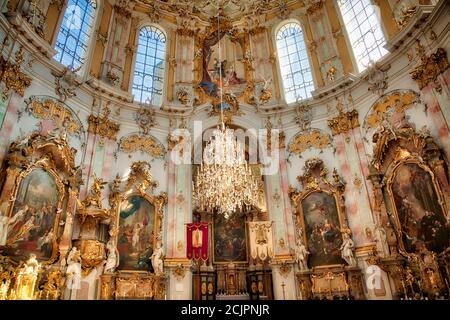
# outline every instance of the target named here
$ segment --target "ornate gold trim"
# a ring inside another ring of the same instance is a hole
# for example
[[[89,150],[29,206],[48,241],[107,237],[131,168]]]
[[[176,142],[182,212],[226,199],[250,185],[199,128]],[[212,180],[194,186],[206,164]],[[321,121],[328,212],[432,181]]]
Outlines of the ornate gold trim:
[[[314,148],[318,149],[323,150],[332,145],[332,140],[330,136],[324,133],[318,129],[309,129],[311,130],[303,131],[298,133],[292,138],[288,145],[288,152],[291,154],[300,154],[309,149]]]
[[[84,131],[83,125],[76,115],[63,103],[52,98],[43,96],[44,97],[32,96],[26,101],[26,110],[35,117],[39,119],[48,120],[52,120],[58,128],[64,128],[67,133],[73,135],[81,135]]]
[[[154,136],[136,134],[132,134],[122,138],[119,143],[119,150],[128,154],[140,151],[146,153],[155,158],[163,158],[167,152],[164,147]]]
[[[438,48],[436,52],[431,54],[428,57],[423,50],[419,50],[421,61],[420,65],[414,69],[411,73],[412,78],[418,85],[421,90],[425,87],[430,84],[434,84],[437,91],[440,93],[442,92],[442,87],[438,80],[438,76],[440,75],[450,68],[446,50],[442,48]],[[419,41],[417,46],[421,46]]]
[[[21,66],[24,60],[23,57],[23,46],[15,53],[15,63],[8,61],[0,54],[0,82],[4,82],[6,87],[7,91],[12,90],[18,94],[23,97],[25,89],[31,85],[32,79],[23,72]]]

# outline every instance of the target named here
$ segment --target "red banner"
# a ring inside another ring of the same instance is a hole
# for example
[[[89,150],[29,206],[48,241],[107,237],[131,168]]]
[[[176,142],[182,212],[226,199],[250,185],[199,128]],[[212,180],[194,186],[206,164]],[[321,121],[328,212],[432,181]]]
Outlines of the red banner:
[[[205,261],[208,259],[208,239],[209,231],[208,233],[209,226],[208,222],[197,222],[195,223],[191,223],[187,224],[187,258],[197,260],[201,259]]]

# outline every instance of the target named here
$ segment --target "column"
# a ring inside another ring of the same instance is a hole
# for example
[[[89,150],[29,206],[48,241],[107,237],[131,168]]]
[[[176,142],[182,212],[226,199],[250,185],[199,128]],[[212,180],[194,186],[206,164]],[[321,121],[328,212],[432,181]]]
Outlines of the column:
[[[169,284],[168,289],[168,297],[172,300],[188,300],[192,299],[192,273],[190,270],[190,262],[186,256],[186,224],[192,222],[191,189],[192,182],[191,173],[191,164],[176,164],[172,159],[170,149],[168,155],[168,206],[166,222],[166,251],[165,268],[168,269]]]
[[[267,203],[269,218],[273,221],[274,251],[275,256],[272,261],[272,272],[274,299],[279,300],[292,300],[297,299],[297,284],[293,265],[294,259],[292,255],[293,248],[295,247],[295,231],[290,199],[288,192],[289,185],[287,175],[287,171],[285,149],[284,143],[280,143],[279,156],[278,171],[274,174],[265,176]]]

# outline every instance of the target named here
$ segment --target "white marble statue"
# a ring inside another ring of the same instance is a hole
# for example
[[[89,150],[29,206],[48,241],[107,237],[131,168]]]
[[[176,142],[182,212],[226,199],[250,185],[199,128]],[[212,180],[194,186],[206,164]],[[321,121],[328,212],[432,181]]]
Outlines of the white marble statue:
[[[75,247],[73,247],[69,253],[68,256],[67,261],[68,267],[66,271],[67,277],[67,288],[73,290],[77,290],[81,288],[81,254],[79,250]]]
[[[114,242],[114,238],[110,238],[110,239],[107,244],[106,247],[108,253],[107,260],[106,260],[104,272],[107,273],[113,273],[117,267],[119,263],[118,256],[118,251],[116,246]]]
[[[308,269],[307,264],[307,260],[310,253],[306,248],[302,241],[298,239],[297,238],[295,254],[296,252],[296,261],[300,270],[300,271],[304,271]]]
[[[157,245],[157,246],[153,253],[151,257],[152,266],[156,275],[163,275],[164,271],[163,270],[163,260],[164,258],[163,249],[161,244],[158,240]]]
[[[343,242],[340,248],[341,252],[341,256],[347,263],[350,267],[355,267],[357,264],[356,260],[353,253],[354,243],[349,234],[344,232],[343,237]]]

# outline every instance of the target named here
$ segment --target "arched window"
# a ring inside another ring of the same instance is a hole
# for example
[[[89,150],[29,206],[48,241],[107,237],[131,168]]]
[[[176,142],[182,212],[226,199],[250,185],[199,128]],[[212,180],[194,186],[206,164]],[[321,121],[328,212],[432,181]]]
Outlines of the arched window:
[[[281,27],[276,36],[278,57],[280,65],[286,103],[291,103],[301,99],[303,99],[311,97],[311,93],[314,89],[313,77],[302,30],[299,24],[294,22],[289,22]]]
[[[70,66],[75,69],[81,67],[84,63],[87,53],[95,19],[96,9],[96,1],[90,0],[68,0],[67,7],[65,11],[63,19],[57,39],[55,49],[58,52],[54,59],[66,66]]]
[[[372,0],[337,0],[353,51],[358,66],[358,70],[361,72],[369,65],[370,61],[375,62],[385,55],[388,51],[382,47],[386,44],[386,40],[382,30],[380,22],[376,12],[376,7],[372,4]]]
[[[147,102],[153,105],[161,105],[162,101],[164,80],[165,60],[166,42],[166,38],[162,30],[154,26],[146,26],[140,29],[134,74],[132,92],[134,96],[134,100],[141,103]]]

